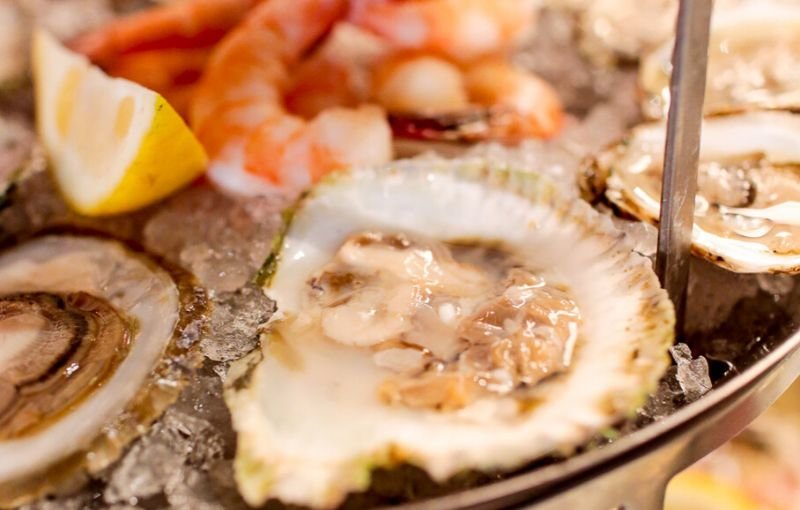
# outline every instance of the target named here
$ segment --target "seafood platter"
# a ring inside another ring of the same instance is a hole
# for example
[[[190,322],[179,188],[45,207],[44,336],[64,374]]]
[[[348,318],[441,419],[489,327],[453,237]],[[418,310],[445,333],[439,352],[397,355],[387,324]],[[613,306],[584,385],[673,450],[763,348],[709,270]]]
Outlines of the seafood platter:
[[[712,20],[687,310],[680,337],[672,302],[653,272],[677,0],[212,0],[1,0],[0,16],[0,508],[46,509],[447,508],[662,508],[666,484],[674,475],[739,433],[780,395],[800,373],[800,172],[800,2],[778,0],[717,0]]]

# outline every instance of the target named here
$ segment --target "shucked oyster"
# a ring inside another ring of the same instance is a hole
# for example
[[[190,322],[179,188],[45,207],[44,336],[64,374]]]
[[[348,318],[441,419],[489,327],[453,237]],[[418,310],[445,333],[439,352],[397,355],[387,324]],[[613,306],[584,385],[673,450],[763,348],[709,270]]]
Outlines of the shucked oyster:
[[[482,160],[401,162],[385,170],[363,169],[326,179],[297,204],[285,234],[264,269],[266,291],[279,308],[260,350],[232,367],[225,395],[238,433],[236,476],[243,497],[255,506],[270,498],[317,507],[334,507],[350,492],[368,488],[372,469],[410,462],[441,482],[461,470],[508,470],[546,454],[569,451],[634,410],[656,383],[667,364],[666,350],[672,341],[673,310],[645,258],[631,252],[612,225],[583,202],[563,203],[542,177],[487,166]]]
[[[724,7],[717,5],[714,12],[709,47],[708,74],[704,110],[708,114],[763,108],[800,108],[800,5],[794,2],[744,0],[738,4]],[[669,41],[645,58],[640,68],[640,81],[645,93],[644,112],[650,117],[656,119],[665,117],[669,104],[669,82],[673,41]]]
[[[49,491],[68,488],[82,471],[94,472],[114,461],[120,450],[176,397],[185,373],[169,361],[190,366],[195,358],[188,346],[178,347],[174,341],[177,329],[186,323],[185,309],[199,309],[200,302],[189,302],[167,272],[115,242],[83,237],[41,237],[0,255],[0,460],[0,507],[13,506]]]
[[[603,65],[613,64],[620,60],[627,61],[635,61],[670,37],[674,29],[678,6],[678,0],[550,0],[546,3],[559,7],[565,7],[576,12],[580,38],[579,43],[582,50],[593,62]]]
[[[740,272],[800,272],[800,124],[800,115],[784,112],[753,112],[741,114],[707,118],[703,125],[693,239],[694,251],[729,269]],[[643,220],[655,223],[658,219],[665,133],[664,123],[650,123],[635,128],[625,141],[597,158],[594,177],[607,176],[606,196],[621,209]]]

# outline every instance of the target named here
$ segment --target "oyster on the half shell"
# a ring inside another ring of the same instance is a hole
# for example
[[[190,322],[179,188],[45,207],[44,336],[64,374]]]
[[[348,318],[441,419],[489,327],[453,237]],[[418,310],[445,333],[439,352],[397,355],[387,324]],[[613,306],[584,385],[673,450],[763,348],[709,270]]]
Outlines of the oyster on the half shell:
[[[314,507],[332,507],[342,502],[347,493],[368,488],[372,470],[410,462],[440,482],[463,470],[508,470],[547,454],[567,453],[633,411],[652,390],[669,362],[665,353],[673,338],[673,309],[646,259],[633,252],[611,222],[581,201],[563,202],[544,178],[469,160],[411,160],[380,169],[361,169],[329,177],[296,204],[285,231],[263,271],[266,293],[277,302],[278,311],[262,341],[262,348],[231,367],[225,392],[239,440],[235,468],[240,493],[254,506],[271,498]]]
[[[763,111],[706,118],[703,124],[693,238],[693,248],[696,253],[728,269],[739,272],[800,272],[800,115],[776,111]],[[644,221],[656,223],[659,215],[665,129],[664,123],[655,122],[636,127],[623,142],[598,156],[592,169],[595,189],[605,188],[605,196],[622,210]]]
[[[601,65],[611,65],[623,61],[635,61],[668,39],[673,32],[678,8],[678,0],[548,0],[550,4],[566,7],[575,11],[578,18],[579,44],[582,51],[594,62]]]
[[[200,359],[191,347],[177,341],[181,328],[187,325],[191,313],[201,313],[204,298],[184,284],[176,284],[169,273],[145,257],[133,253],[117,242],[88,237],[50,236],[35,239],[0,254],[0,460],[0,507],[14,506],[50,492],[69,489],[80,482],[82,472],[94,473],[114,461],[127,443],[138,434],[178,396],[188,368]]]
[[[800,108],[800,7],[797,3],[774,0],[762,1],[744,0],[715,6],[710,35],[707,80],[704,108],[706,114],[769,108]],[[669,40],[644,58],[640,67],[640,82],[645,94],[643,109],[648,118],[659,119],[665,117],[669,106],[669,82],[671,71],[671,59],[674,40]]]

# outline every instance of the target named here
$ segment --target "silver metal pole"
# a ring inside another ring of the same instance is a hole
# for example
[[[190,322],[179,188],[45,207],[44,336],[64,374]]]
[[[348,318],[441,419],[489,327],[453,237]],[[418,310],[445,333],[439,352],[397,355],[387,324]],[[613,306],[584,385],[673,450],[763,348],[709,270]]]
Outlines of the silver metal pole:
[[[670,103],[667,124],[656,269],[662,285],[667,291],[676,308],[677,334],[681,335],[684,322],[694,210],[694,201],[697,189],[697,172],[703,104],[706,80],[709,36],[712,0],[681,0],[677,23],[675,45],[672,59],[673,67],[670,86]]]

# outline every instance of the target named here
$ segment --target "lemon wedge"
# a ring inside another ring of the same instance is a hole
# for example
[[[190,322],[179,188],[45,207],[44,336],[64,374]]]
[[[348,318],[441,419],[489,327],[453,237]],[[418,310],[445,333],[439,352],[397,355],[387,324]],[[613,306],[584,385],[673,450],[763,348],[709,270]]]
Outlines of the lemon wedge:
[[[129,212],[157,201],[193,180],[205,170],[207,159],[204,149],[178,114],[159,94],[127,80],[109,77],[82,56],[67,49],[48,33],[38,30],[33,37],[32,60],[36,96],[37,130],[49,158],[55,181],[68,204],[82,214],[95,216]]]
[[[665,510],[766,510],[737,487],[718,479],[707,473],[691,469],[676,476],[667,487]]]

